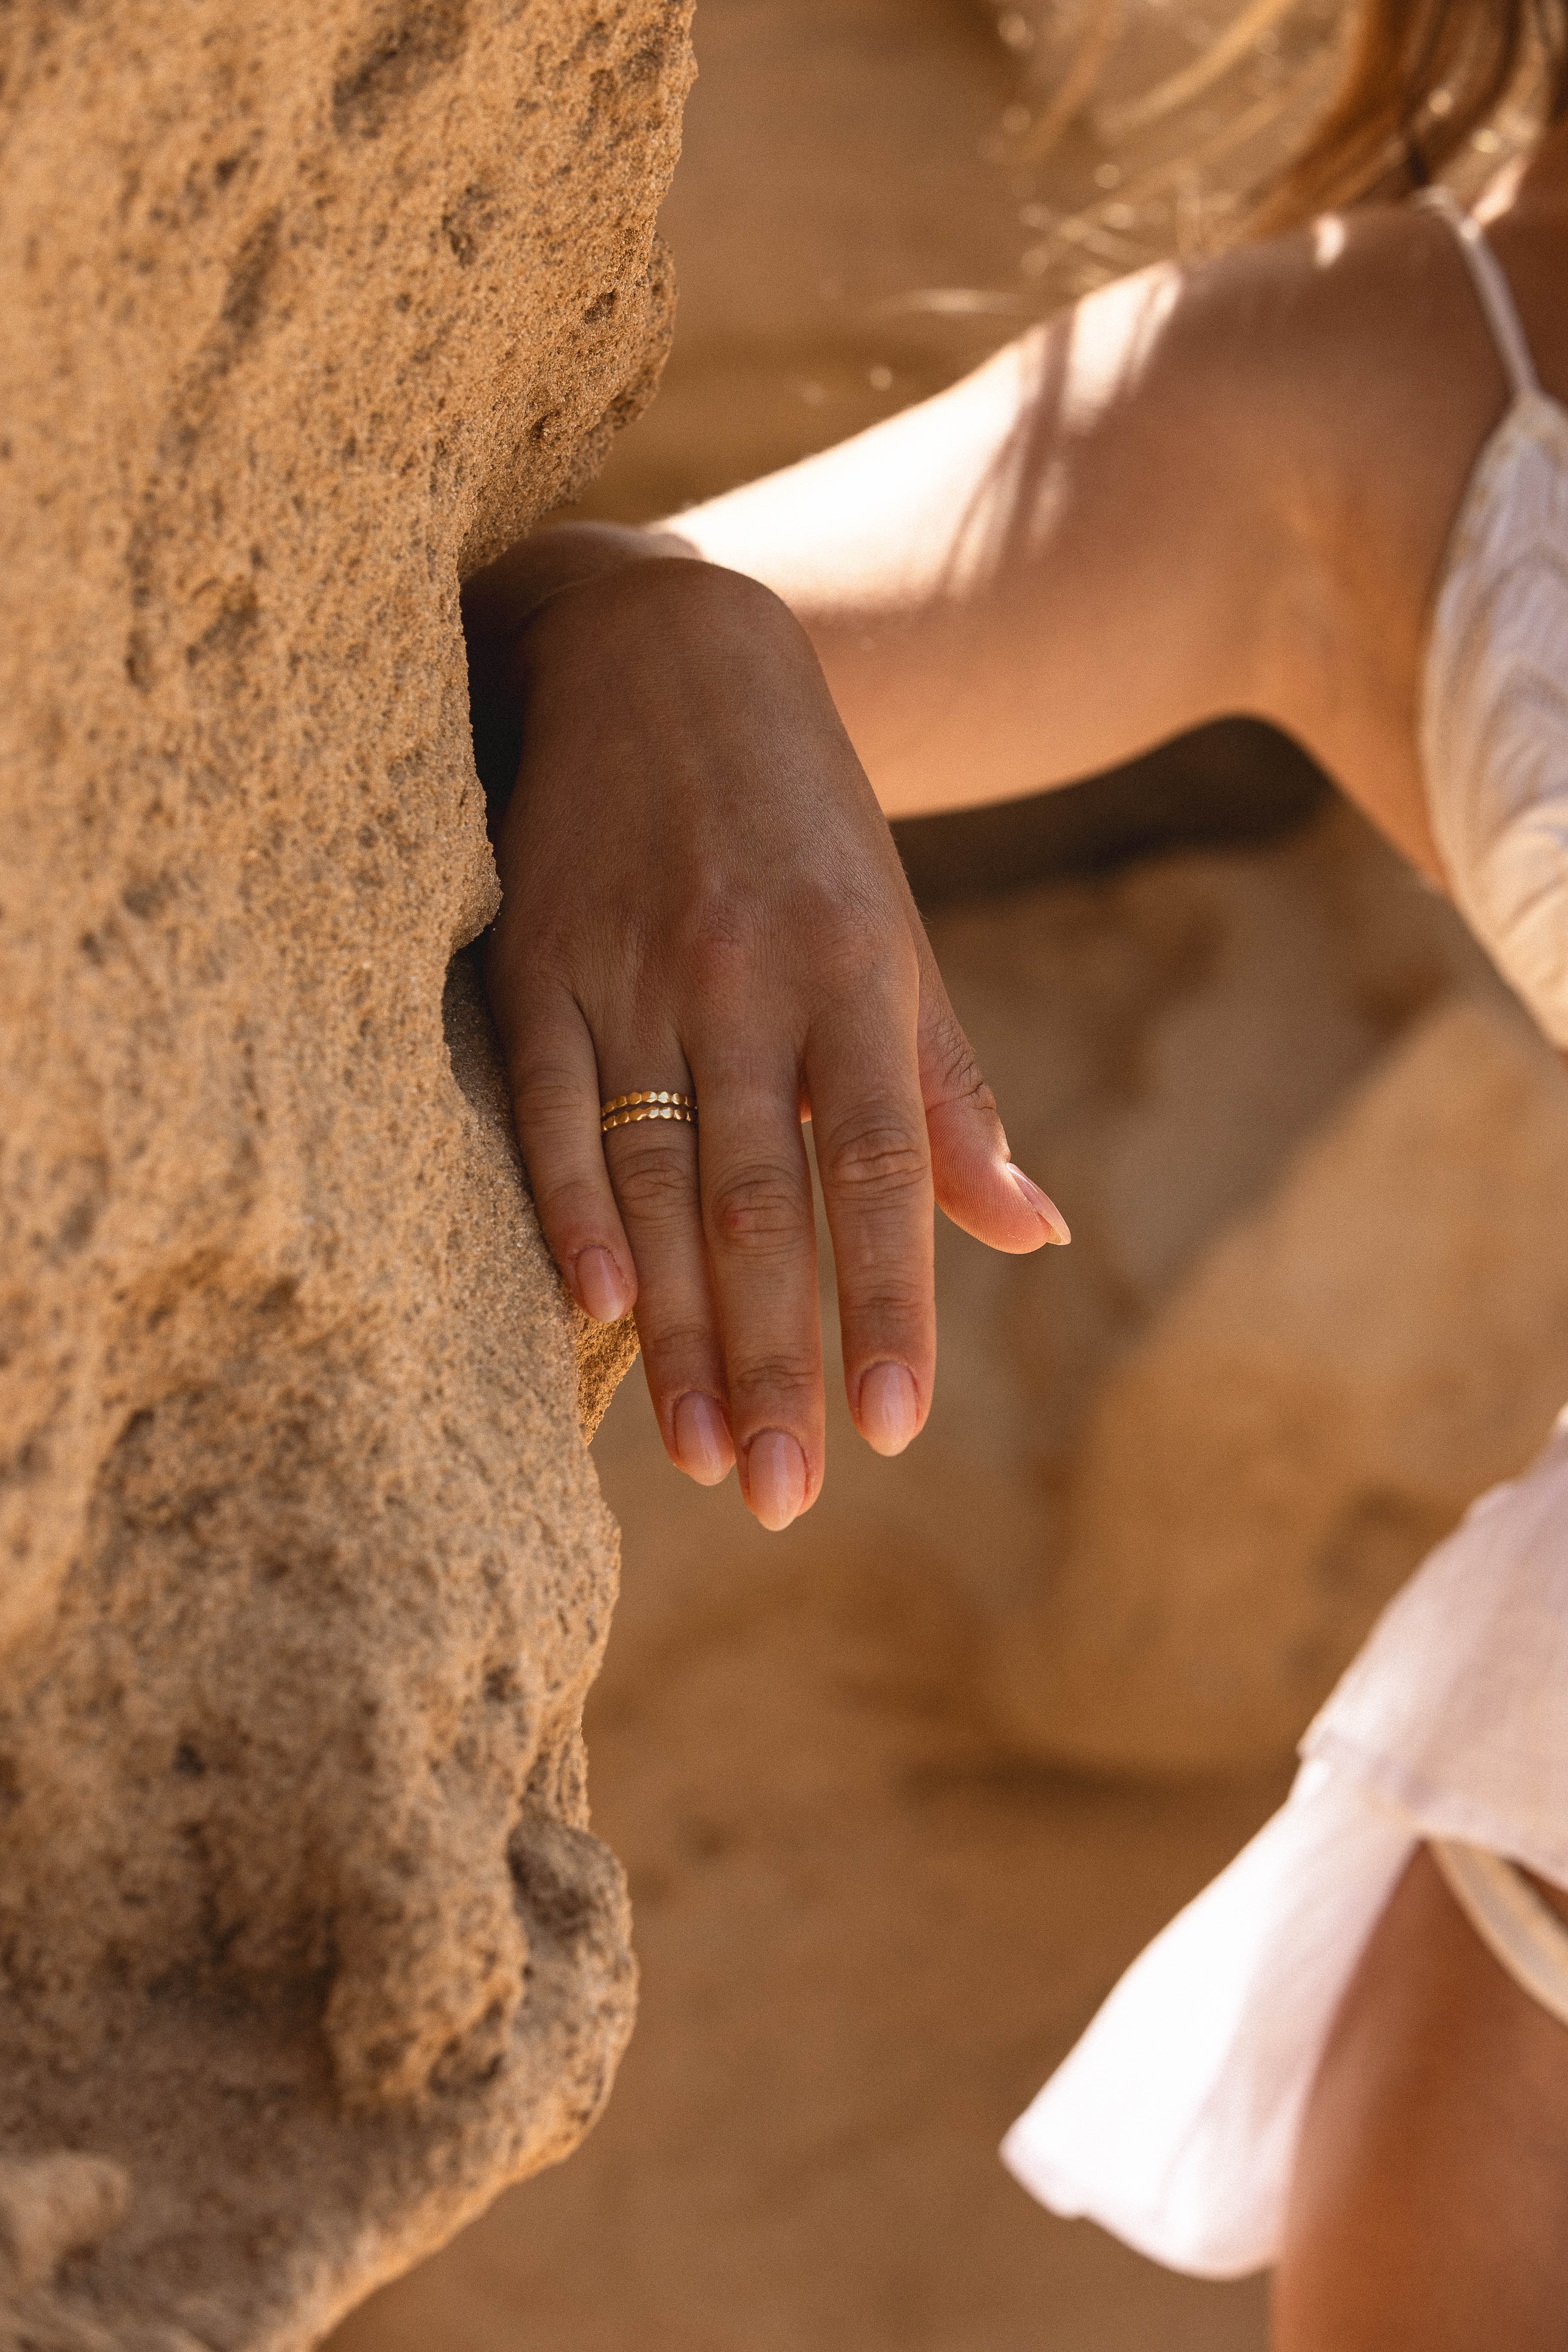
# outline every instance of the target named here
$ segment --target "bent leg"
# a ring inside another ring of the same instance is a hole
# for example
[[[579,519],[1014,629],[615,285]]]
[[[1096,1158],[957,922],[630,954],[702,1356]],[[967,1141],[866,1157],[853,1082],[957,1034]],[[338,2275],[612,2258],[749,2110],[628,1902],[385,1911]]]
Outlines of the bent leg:
[[[1568,2352],[1568,2031],[1515,1983],[1474,1933],[1424,1846],[1413,1859],[1369,1942],[1325,2043],[1303,2124],[1275,2289],[1275,2352]],[[1543,1889],[1567,1916],[1568,1898]]]

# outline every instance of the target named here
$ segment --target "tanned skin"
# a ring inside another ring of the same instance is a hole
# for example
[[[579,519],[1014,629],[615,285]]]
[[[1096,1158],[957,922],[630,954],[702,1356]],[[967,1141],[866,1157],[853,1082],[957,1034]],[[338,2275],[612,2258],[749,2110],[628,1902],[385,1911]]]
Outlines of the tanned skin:
[[[738,1461],[745,1500],[766,1527],[784,1528],[821,1489],[825,1423],[811,1193],[800,1118],[810,1112],[836,1255],[849,1405],[869,1443],[895,1454],[924,1423],[935,1373],[931,1203],[996,1248],[1024,1252],[1065,1234],[1052,1205],[1011,1167],[997,1110],[949,1005],[886,831],[886,815],[1005,798],[1102,769],[1207,718],[1250,711],[1293,732],[1422,872],[1442,886],[1416,757],[1420,667],[1435,585],[1467,481],[1509,393],[1463,260],[1439,219],[1405,206],[1370,210],[1190,268],[1170,266],[1110,289],[1020,341],[954,389],[843,446],[647,532],[574,525],[538,533],[471,583],[464,597],[476,695],[521,721],[522,761],[496,847],[504,897],[488,972],[535,1202],[564,1278],[590,1315],[636,1311],[651,1397],[671,1460],[709,1485]],[[1477,1939],[1423,1850],[1373,1933],[1324,2052],[1303,2134],[1277,2294],[1277,2352],[1563,2352],[1568,2346],[1568,2033],[1517,1988]],[[1483,208],[1549,393],[1568,403],[1568,126]],[[598,1132],[600,1097],[646,1086],[696,1093],[702,1144],[679,1125]]]
[[[825,1473],[814,1230],[799,1115],[809,1105],[837,1264],[848,1401],[870,1442],[896,1453],[924,1423],[935,1374],[931,1202],[996,1248],[1028,1251],[1064,1230],[1042,1197],[1010,1176],[1002,1124],[947,1003],[879,814],[1004,798],[1104,768],[1209,717],[1251,711],[1296,734],[1423,872],[1440,883],[1415,750],[1420,657],[1442,553],[1477,454],[1506,407],[1508,389],[1461,256],[1432,214],[1392,206],[1110,288],[1014,344],[954,389],[833,450],[647,532],[572,525],[536,534],[470,584],[465,598],[477,694],[523,712],[522,767],[497,845],[505,901],[489,951],[490,996],[511,1070],[521,1139],[547,1237],[580,1304],[604,1317],[635,1305],[650,1391],[671,1460],[710,1484],[739,1459],[746,1499],[773,1527],[810,1506]],[[1549,133],[1490,222],[1549,389],[1568,397],[1568,127]],[[597,1101],[644,1085],[697,1093],[703,1120],[700,1171],[689,1129],[626,1128],[599,1144]]]

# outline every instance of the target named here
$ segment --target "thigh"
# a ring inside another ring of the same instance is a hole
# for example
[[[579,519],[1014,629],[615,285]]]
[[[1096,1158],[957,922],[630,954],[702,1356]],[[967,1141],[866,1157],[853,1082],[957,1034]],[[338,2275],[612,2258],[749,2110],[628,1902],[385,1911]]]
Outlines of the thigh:
[[[1410,1864],[1368,1945],[1326,2042],[1303,2123],[1275,2294],[1276,2352],[1568,2352],[1568,2031],[1519,1988],[1474,1934],[1423,1845]]]

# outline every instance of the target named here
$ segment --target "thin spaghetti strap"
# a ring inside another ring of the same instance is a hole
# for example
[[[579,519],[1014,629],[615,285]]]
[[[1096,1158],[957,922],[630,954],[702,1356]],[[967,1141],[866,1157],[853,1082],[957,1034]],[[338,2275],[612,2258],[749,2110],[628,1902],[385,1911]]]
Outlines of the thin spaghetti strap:
[[[1415,202],[1438,214],[1449,226],[1469,268],[1476,292],[1491,331],[1503,366],[1515,395],[1540,391],[1540,385],[1531,353],[1508,279],[1479,224],[1461,206],[1449,189],[1440,185],[1425,190]]]

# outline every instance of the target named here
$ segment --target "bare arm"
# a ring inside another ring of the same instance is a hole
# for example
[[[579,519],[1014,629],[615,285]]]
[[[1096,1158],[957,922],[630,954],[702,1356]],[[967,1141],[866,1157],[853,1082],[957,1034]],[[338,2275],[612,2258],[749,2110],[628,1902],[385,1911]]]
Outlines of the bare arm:
[[[1417,669],[1430,593],[1467,474],[1506,396],[1489,341],[1447,229],[1403,207],[1242,250],[1192,269],[1165,265],[1108,289],[1016,342],[948,392],[835,448],[644,531],[573,525],[526,541],[496,568],[496,604],[541,601],[564,581],[658,555],[692,554],[765,583],[805,625],[855,748],[889,815],[1007,798],[1105,768],[1208,718],[1244,711],[1294,731],[1420,866],[1436,872],[1414,755]]]
[[[889,814],[1005,797],[1103,768],[1210,716],[1249,711],[1289,728],[1335,772],[1418,864],[1436,870],[1414,759],[1415,696],[1426,609],[1449,525],[1478,446],[1502,406],[1503,384],[1447,231],[1431,217],[1392,211],[1234,254],[1190,271],[1163,267],[1113,287],[1015,344],[949,393],[822,456],[685,514],[671,525],[700,553],[767,581],[807,626],[856,749]]]
[[[1020,341],[952,392],[847,445],[644,534],[584,525],[542,532],[471,584],[465,599],[478,697],[515,714],[519,782],[497,843],[504,899],[488,968],[534,1194],[558,1263],[590,1314],[637,1310],[652,1393],[671,1457],[706,1481],[739,1459],[748,1501],[766,1525],[784,1526],[820,1488],[824,1431],[809,1185],[797,1120],[809,1103],[838,1265],[846,1381],[861,1433],[896,1453],[925,1419],[935,1366],[930,1202],[1008,1251],[1066,1236],[1055,1209],[1011,1165],[995,1108],[956,1025],[879,814],[1006,796],[1100,768],[1214,714],[1251,710],[1292,729],[1419,865],[1436,870],[1415,755],[1416,689],[1426,608],[1455,508],[1504,389],[1462,267],[1440,223],[1392,211],[1333,230],[1126,282]],[[598,1134],[598,1100],[651,1086],[697,1095],[702,1151],[684,1127]]]

